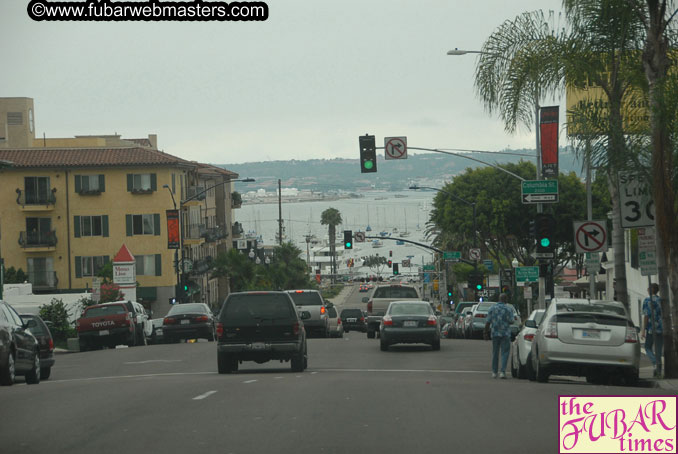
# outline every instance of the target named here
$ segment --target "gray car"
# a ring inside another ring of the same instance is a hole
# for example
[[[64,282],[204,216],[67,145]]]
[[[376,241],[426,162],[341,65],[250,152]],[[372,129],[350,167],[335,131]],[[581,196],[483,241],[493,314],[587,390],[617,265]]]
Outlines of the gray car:
[[[599,301],[580,299],[565,299],[555,298],[550,303],[534,337],[531,348],[531,360],[528,364],[528,378],[542,382],[547,381],[550,375],[562,375],[585,376],[590,383],[605,383],[610,376],[622,376],[626,384],[635,385],[638,380],[640,356],[640,345],[637,332],[623,304],[613,301]]]
[[[342,324],[341,318],[339,316],[335,306],[332,305],[328,307],[329,333],[329,337],[334,337],[343,338],[344,330]]]
[[[395,301],[390,303],[380,325],[380,346],[382,351],[388,350],[389,346],[398,343],[423,343],[430,344],[434,350],[440,350],[440,329],[438,320],[431,307],[429,302],[423,301]]]
[[[534,335],[545,311],[544,309],[533,310],[525,322],[523,327],[514,340],[511,353],[511,370],[513,378],[519,378],[523,379],[527,378],[527,362],[532,360],[529,356]]]

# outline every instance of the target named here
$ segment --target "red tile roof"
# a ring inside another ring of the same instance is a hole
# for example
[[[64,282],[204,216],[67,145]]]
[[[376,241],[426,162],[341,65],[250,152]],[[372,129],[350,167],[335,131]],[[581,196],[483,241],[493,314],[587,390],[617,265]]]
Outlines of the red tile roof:
[[[123,147],[119,148],[40,148],[18,149],[0,149],[0,160],[13,162],[13,168],[87,167],[118,166],[185,165],[195,167],[196,163],[179,158],[153,149],[138,147]]]
[[[236,173],[223,168],[208,164],[199,163],[195,162],[198,167],[198,173],[204,175],[217,174],[225,176],[231,177],[231,179],[238,178],[239,175]]]

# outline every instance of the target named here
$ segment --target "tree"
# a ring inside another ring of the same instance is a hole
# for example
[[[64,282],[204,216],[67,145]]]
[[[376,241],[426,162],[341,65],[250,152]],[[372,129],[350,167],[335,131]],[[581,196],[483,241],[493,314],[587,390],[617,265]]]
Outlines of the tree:
[[[27,281],[27,277],[24,271],[20,268],[17,270],[12,266],[5,270],[4,279],[4,283],[8,284],[17,283],[23,283]]]
[[[308,268],[306,262],[300,258],[302,251],[291,242],[286,242],[281,245],[274,248],[271,262],[269,266],[263,265],[268,272],[275,289],[284,290],[306,288],[312,286],[309,277]]]
[[[256,275],[255,264],[245,255],[238,250],[234,248],[224,253],[220,253],[214,261],[214,268],[212,274],[215,277],[226,277],[229,279],[230,291],[237,292],[249,290],[254,284]]]
[[[332,263],[331,266],[333,277],[333,282],[337,273],[336,254],[336,247],[335,243],[336,235],[336,226],[342,224],[342,218],[340,212],[334,208],[328,208],[321,213],[321,225],[328,225],[328,230],[330,254]]]
[[[384,266],[388,263],[386,257],[377,255],[370,255],[363,260],[363,265],[369,268],[378,276],[380,275]]]

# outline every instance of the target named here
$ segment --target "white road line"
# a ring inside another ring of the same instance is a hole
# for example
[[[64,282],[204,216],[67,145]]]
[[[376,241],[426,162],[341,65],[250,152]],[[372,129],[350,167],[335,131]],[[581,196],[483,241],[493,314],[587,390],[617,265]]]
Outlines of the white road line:
[[[253,383],[259,381],[255,379],[252,380],[248,380],[243,382],[244,384],[248,384]]]
[[[84,381],[89,381],[108,380],[113,379],[136,378],[164,377],[180,376],[189,375],[212,375],[217,373],[215,372],[195,372],[191,373],[169,373],[147,374],[134,375],[112,376],[99,377],[79,378],[72,379],[52,380],[45,381],[44,384],[59,383],[71,382]]]
[[[218,391],[213,390],[211,391],[209,391],[201,395],[195,397],[191,400],[200,400],[204,399],[217,392]]]
[[[122,363],[125,364],[139,364],[158,363],[165,363],[182,362],[182,360],[144,360],[146,361],[126,362]]]
[[[319,371],[336,372],[377,372],[400,373],[432,373],[455,374],[475,374],[480,373],[484,374],[489,372],[488,371],[468,370],[436,370],[416,369],[412,370],[396,369],[318,369]]]

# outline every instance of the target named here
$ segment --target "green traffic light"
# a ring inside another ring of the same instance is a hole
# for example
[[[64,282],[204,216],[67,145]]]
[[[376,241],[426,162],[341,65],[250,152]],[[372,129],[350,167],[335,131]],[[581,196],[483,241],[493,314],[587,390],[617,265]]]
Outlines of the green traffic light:
[[[365,169],[369,170],[373,168],[374,164],[372,161],[368,160],[366,161],[365,161],[363,165]]]
[[[481,284],[477,284],[476,287],[477,290],[482,290],[482,286]]]
[[[346,248],[351,248],[352,245],[351,242],[346,242],[345,245]]]
[[[549,238],[542,238],[540,241],[541,246],[544,247],[549,247],[550,243],[550,242]]]

